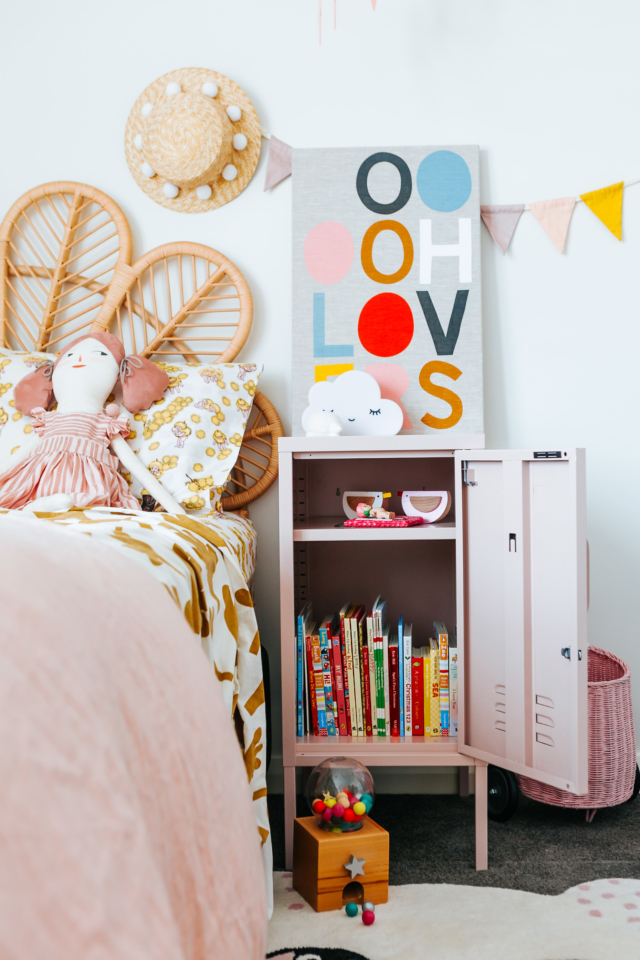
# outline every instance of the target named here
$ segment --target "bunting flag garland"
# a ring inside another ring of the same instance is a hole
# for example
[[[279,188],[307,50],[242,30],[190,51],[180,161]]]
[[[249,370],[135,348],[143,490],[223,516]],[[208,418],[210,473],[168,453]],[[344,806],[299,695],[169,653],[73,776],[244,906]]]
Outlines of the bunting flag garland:
[[[318,0],[318,18],[319,40],[320,44],[322,41],[322,0]],[[337,0],[333,0],[333,13],[334,29],[336,28],[337,22]],[[375,12],[376,8],[377,0],[371,0],[372,8]]]
[[[269,190],[291,175],[292,171],[292,147],[279,139],[272,135],[270,141],[264,187],[264,191]]]
[[[529,204],[529,208],[543,228],[560,254],[564,252],[570,222],[576,201],[576,197],[565,197],[556,199],[536,202]]]
[[[581,199],[620,242],[621,240],[622,201],[623,197],[624,180],[608,187],[581,195]]]
[[[481,205],[481,217],[493,239],[504,255],[505,255],[521,215],[524,210],[524,204],[516,204],[512,205]]]

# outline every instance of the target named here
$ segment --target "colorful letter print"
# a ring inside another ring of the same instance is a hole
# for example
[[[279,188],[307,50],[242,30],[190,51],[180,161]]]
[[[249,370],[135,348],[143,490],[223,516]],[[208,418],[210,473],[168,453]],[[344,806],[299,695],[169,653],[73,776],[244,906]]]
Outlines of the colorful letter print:
[[[383,397],[402,404],[404,416],[402,432],[483,434],[482,332],[478,147],[361,148],[293,150],[293,434],[303,435],[301,416],[314,383],[333,379],[346,370],[361,370],[377,378]]]

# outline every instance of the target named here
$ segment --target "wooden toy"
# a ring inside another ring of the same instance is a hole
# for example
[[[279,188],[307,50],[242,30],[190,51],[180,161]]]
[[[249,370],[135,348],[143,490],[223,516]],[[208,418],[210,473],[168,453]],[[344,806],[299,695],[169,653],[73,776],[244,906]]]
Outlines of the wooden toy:
[[[402,507],[406,515],[422,517],[427,522],[432,523],[442,519],[449,513],[452,502],[450,491],[442,491],[410,490],[408,491],[398,491],[398,496],[402,497]]]
[[[341,909],[346,903],[377,904],[387,902],[389,873],[389,833],[368,817],[363,821],[361,829],[355,833],[333,833],[319,827],[314,816],[295,819],[294,825],[293,886],[317,912]]]
[[[343,493],[343,510],[349,519],[354,519],[358,516],[357,509],[359,503],[363,503],[371,509],[382,508],[384,499],[391,498],[391,493],[384,493],[380,491],[350,491],[348,490]]]

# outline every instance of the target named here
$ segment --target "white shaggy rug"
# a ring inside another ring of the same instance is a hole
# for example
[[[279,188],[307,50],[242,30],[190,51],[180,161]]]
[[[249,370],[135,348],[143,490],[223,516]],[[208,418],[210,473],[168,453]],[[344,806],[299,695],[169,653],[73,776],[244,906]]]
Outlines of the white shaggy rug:
[[[269,926],[268,954],[279,952],[289,960],[348,960],[363,957],[367,960],[640,960],[640,880],[622,879],[595,880],[570,889],[557,897],[503,889],[439,884],[390,886],[388,903],[376,907],[376,922],[367,928],[359,918],[348,918],[344,911],[317,913],[292,889],[291,873],[274,873],[275,910]]]

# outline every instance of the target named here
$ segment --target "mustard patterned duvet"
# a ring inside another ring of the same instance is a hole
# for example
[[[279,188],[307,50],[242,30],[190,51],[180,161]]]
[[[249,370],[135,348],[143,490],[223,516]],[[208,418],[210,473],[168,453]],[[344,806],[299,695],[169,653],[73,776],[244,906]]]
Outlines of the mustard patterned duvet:
[[[244,737],[244,760],[253,800],[253,805],[262,845],[267,881],[270,886],[272,855],[266,799],[266,712],[259,635],[250,593],[247,587],[255,568],[256,532],[249,521],[232,515],[207,516],[206,523],[191,517],[101,507],[54,514],[38,514],[40,520],[66,526],[70,533],[94,537],[141,566],[164,585],[195,633],[220,682],[230,717],[238,707],[242,721]],[[11,511],[0,511],[0,536],[2,519]]]

